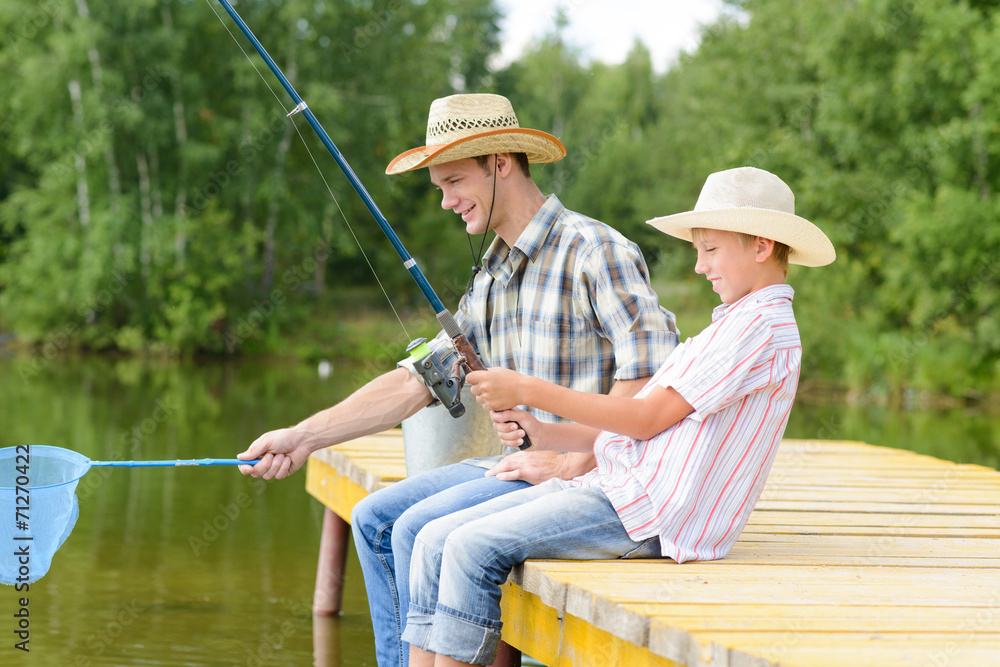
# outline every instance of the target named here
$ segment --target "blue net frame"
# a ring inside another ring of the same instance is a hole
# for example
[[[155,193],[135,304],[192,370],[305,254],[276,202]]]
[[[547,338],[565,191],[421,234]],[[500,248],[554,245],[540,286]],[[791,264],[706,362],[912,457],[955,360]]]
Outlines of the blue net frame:
[[[51,446],[33,445],[27,446],[0,448],[0,555],[0,583],[12,586],[36,581],[48,572],[53,556],[72,532],[79,514],[78,502],[75,490],[80,479],[91,467],[91,460],[75,451]]]

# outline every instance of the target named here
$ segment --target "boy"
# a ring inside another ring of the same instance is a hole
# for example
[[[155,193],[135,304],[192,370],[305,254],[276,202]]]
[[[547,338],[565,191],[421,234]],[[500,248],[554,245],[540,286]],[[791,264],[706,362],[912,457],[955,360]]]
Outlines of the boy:
[[[411,563],[411,604],[403,639],[411,644],[411,665],[490,664],[500,635],[500,588],[513,566],[529,558],[594,559],[668,556],[678,562],[723,558],[737,539],[762,490],[787,421],[797,385],[802,350],[791,306],[793,291],[785,282],[788,262],[819,267],[835,260],[833,244],[815,225],[795,215],[792,191],[777,177],[763,170],[746,167],[710,175],[693,211],[649,221],[669,235],[692,241],[698,253],[695,271],[706,276],[722,299],[707,330],[679,346],[635,398],[586,395],[502,368],[473,373],[466,377],[481,404],[494,411],[495,428],[507,444],[517,445],[526,432],[537,448],[596,452],[597,469],[570,481],[555,480],[510,494],[432,522],[418,534]],[[573,420],[571,424],[543,424],[513,406],[528,405]]]

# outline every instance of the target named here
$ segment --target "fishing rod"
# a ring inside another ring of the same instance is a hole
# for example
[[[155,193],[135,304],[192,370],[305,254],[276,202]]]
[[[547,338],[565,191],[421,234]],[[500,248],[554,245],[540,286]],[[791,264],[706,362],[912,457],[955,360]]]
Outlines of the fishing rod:
[[[228,0],[218,0],[225,10],[244,34],[295,103],[295,107],[286,116],[290,118],[297,113],[302,114],[340,168],[373,217],[423,294],[435,312],[436,319],[450,338],[459,356],[459,362],[473,371],[488,370],[457,323],[453,315],[443,304],[430,284],[355,173],[306,103],[299,95],[287,78]],[[453,417],[460,417],[466,411],[460,399],[461,382],[447,374],[422,340],[418,339],[407,348],[415,362],[418,371],[425,378],[438,399],[446,406]],[[526,449],[532,445],[526,434],[520,449]]]

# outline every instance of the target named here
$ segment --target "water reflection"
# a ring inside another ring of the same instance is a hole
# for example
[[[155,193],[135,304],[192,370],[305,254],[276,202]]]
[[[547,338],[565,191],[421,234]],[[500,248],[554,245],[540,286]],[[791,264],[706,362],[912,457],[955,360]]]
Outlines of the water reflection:
[[[341,652],[340,648],[341,636],[340,630],[341,626],[339,618],[328,616],[313,616],[313,654],[317,667],[332,667],[341,665]]]
[[[913,451],[951,461],[984,465],[993,468],[1000,468],[1000,420],[988,412],[971,408],[891,410],[879,405],[849,405],[839,402],[815,403],[807,400],[796,400],[785,436],[791,438],[853,440]]]
[[[311,605],[323,507],[304,492],[304,474],[277,484],[248,479],[229,468],[135,469],[94,468],[79,484],[80,517],[76,528],[54,558],[50,573],[27,592],[31,617],[30,655],[13,648],[13,614],[22,595],[7,587],[0,588],[0,637],[0,664],[62,665],[328,665],[375,665],[367,603],[354,551],[350,549],[342,616],[313,619]],[[0,359],[0,445],[47,444],[70,448],[95,459],[145,459],[232,457],[261,432],[292,423],[338,400],[359,383],[358,373],[335,368],[328,379],[320,380],[313,365],[242,363],[153,363],[134,360],[60,359],[27,373],[17,359]],[[994,466],[1000,464],[997,423],[987,415],[958,411],[893,413],[877,407],[862,408],[801,402],[793,409],[788,437],[856,440],[911,449],[943,458]]]
[[[5,586],[0,593],[0,616],[11,617],[22,595],[30,599],[30,654],[14,649],[12,640],[0,643],[0,664],[63,665],[310,665],[375,665],[370,625],[359,566],[351,563],[345,583],[344,613],[337,618],[312,619],[311,606],[323,507],[304,492],[304,476],[270,483],[243,477],[233,468],[93,468],[78,486],[80,515],[76,528],[54,558],[50,572],[23,594]],[[58,360],[35,374],[20,373],[16,360],[0,360],[0,420],[3,446],[25,443],[64,446],[94,459],[154,459],[232,457],[262,431],[289,424],[343,396],[357,378],[319,380],[312,365],[142,363],[134,360]]]

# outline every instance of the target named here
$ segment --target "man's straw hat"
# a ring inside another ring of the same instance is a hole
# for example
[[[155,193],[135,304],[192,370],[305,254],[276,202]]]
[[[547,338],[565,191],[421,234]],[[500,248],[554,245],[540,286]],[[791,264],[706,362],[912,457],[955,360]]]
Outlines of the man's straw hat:
[[[790,246],[789,263],[813,267],[827,265],[835,260],[836,254],[833,244],[817,226],[794,213],[794,196],[791,190],[779,177],[766,171],[751,167],[741,167],[711,174],[706,181],[693,211],[651,219],[646,222],[662,232],[691,242],[693,227],[745,233],[781,242]]]
[[[392,160],[386,169],[386,174],[396,174],[415,169],[462,159],[499,153],[525,153],[530,163],[546,163],[558,161],[567,154],[563,145],[556,137],[541,131],[519,127],[517,119],[509,100],[502,96],[490,94],[458,94],[434,100],[430,108],[426,134],[426,145],[406,151]]]

